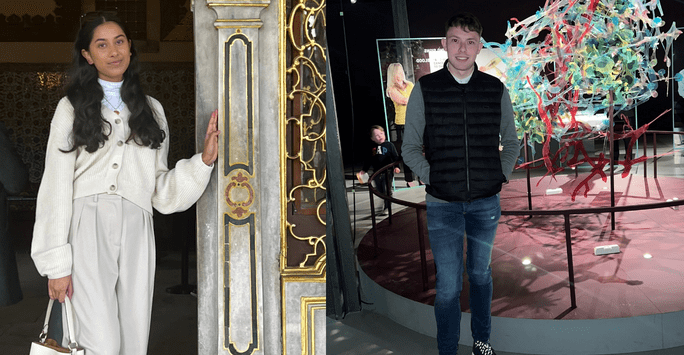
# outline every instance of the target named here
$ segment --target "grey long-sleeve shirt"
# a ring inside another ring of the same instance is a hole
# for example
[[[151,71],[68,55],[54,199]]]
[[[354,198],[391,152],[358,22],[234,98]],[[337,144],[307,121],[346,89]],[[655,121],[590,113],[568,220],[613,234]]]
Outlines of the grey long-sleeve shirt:
[[[429,184],[430,166],[427,160],[422,153],[423,137],[425,126],[425,112],[422,91],[419,81],[413,89],[407,106],[406,119],[402,148],[402,155],[404,162],[425,184]],[[503,148],[501,155],[501,165],[503,173],[508,181],[520,151],[515,125],[514,113],[508,91],[504,87],[504,91],[501,101],[501,114],[500,135]],[[435,202],[448,202],[427,194],[426,201]]]

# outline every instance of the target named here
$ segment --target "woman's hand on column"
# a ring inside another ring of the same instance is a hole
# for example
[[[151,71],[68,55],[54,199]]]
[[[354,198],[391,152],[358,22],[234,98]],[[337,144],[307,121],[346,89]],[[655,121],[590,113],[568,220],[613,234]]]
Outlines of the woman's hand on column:
[[[71,275],[56,279],[48,279],[48,287],[49,295],[50,299],[58,300],[61,304],[65,301],[65,297],[71,298],[73,294],[73,286],[72,279]]]
[[[218,157],[218,135],[221,133],[218,129],[218,110],[215,110],[212,114],[207,128],[207,132],[205,136],[204,147],[202,154],[202,160],[207,166],[211,166]]]

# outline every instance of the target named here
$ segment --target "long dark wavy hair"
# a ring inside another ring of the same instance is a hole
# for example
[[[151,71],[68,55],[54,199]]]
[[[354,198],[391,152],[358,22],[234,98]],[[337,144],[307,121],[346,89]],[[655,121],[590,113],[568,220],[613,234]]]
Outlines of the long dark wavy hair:
[[[72,68],[68,77],[66,92],[68,98],[73,106],[75,115],[72,134],[73,146],[64,152],[72,152],[84,145],[86,152],[92,153],[104,145],[112,129],[110,123],[106,121],[102,115],[101,109],[104,92],[98,81],[98,72],[95,66],[88,63],[82,54],[82,50],[90,51],[89,47],[95,30],[98,26],[107,22],[114,22],[121,28],[128,39],[130,39],[129,31],[122,22],[113,13],[103,12],[92,15],[87,15],[79,30],[77,38],[74,44]],[[132,140],[139,145],[157,149],[165,138],[165,133],[155,119],[154,114],[140,84],[138,56],[132,42],[130,63],[123,76],[123,83],[121,89],[121,97],[131,113],[128,123],[131,133],[126,142]]]

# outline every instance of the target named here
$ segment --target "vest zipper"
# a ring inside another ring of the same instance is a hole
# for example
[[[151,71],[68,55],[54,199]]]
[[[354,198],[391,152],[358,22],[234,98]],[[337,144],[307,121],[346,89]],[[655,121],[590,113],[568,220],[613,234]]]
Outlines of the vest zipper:
[[[465,152],[466,183],[467,191],[467,200],[470,201],[470,187],[469,164],[469,153],[468,132],[467,105],[466,98],[467,88],[464,87],[462,93],[463,112],[464,124],[465,148],[464,146]]]

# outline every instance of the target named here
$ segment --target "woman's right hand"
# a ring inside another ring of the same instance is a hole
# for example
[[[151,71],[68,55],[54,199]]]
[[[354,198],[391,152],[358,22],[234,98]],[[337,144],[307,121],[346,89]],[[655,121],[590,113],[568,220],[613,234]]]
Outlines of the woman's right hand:
[[[202,154],[202,159],[206,166],[211,166],[215,162],[218,156],[218,137],[220,133],[220,130],[218,130],[218,110],[214,110],[212,114],[210,120],[208,124],[207,131],[205,137],[204,148]]]
[[[65,303],[65,296],[71,298],[73,294],[73,288],[72,279],[71,275],[56,279],[48,279],[48,287],[49,295],[50,299],[57,300],[61,303]]]

